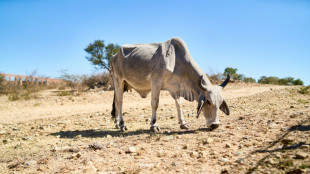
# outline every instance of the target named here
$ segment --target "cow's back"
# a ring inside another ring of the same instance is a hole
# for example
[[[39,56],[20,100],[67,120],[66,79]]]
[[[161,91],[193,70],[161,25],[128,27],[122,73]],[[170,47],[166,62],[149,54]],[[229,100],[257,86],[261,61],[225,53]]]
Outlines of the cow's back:
[[[150,85],[149,81],[155,66],[158,64],[159,58],[157,55],[157,51],[160,44],[155,43],[153,44],[145,44],[125,45],[120,48],[119,52],[115,55],[111,61],[111,64],[113,68],[113,73],[118,77],[126,81],[129,85],[135,89],[140,90],[145,90],[150,89]]]

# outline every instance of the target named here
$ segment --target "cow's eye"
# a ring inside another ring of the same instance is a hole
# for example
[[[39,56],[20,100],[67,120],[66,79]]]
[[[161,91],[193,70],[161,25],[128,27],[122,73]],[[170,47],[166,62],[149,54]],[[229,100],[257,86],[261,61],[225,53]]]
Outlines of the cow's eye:
[[[211,104],[210,100],[206,100],[207,104],[210,105],[211,105]]]

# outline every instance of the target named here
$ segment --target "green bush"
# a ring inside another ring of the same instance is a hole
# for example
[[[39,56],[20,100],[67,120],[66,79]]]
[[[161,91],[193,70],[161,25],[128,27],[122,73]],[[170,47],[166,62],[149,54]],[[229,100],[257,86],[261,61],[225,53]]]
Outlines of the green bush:
[[[298,92],[302,94],[309,94],[310,92],[309,93],[310,86],[305,86],[307,87],[302,87]]]
[[[248,77],[244,77],[243,82],[248,83],[256,83],[256,80],[254,78]]]
[[[262,76],[258,81],[258,83],[265,84],[283,85],[301,85],[305,84],[299,79],[294,80],[294,78],[292,77],[281,78],[281,79],[277,77],[269,76],[271,77]]]

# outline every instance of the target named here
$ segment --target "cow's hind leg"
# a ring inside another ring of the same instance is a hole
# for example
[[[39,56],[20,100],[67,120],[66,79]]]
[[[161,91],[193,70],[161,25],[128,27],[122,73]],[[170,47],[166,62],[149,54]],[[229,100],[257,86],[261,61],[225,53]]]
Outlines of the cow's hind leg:
[[[121,131],[126,131],[127,129],[127,127],[125,125],[122,114],[123,95],[124,89],[124,83],[117,80],[116,80],[114,85],[115,87],[115,101],[116,115],[115,119],[116,127],[119,127]]]
[[[183,115],[181,107],[181,98],[179,97],[175,99],[176,109],[177,107],[178,118],[181,130],[182,129],[188,129],[190,128],[188,124],[186,122]]]
[[[150,130],[153,132],[159,132],[160,130],[160,129],[157,124],[156,121],[157,121],[156,118],[156,114],[159,102],[159,98],[161,87],[156,85],[152,85],[151,94],[151,96],[152,100],[151,98],[152,114],[151,125]]]

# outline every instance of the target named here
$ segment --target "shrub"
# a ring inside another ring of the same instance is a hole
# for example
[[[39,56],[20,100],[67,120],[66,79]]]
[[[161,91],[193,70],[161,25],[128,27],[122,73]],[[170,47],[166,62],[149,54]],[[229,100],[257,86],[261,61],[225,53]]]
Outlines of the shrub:
[[[109,85],[111,83],[112,83],[110,79],[110,75],[109,74],[104,72],[105,73],[96,74],[92,75],[89,77],[85,77],[82,82],[82,84],[92,89],[94,89],[96,87],[103,87]]]
[[[309,94],[310,92],[309,93],[310,86],[305,86],[307,87],[302,87],[298,92],[302,94]]]
[[[221,81],[224,77],[222,73],[212,73],[209,75],[210,74],[206,74],[207,76],[210,80],[210,81],[215,82]]]
[[[292,84],[295,85],[299,85],[303,86],[304,84],[304,82],[299,79],[297,79],[293,81]]]
[[[256,83],[256,80],[254,78],[248,77],[244,77],[243,82],[248,83]]]

